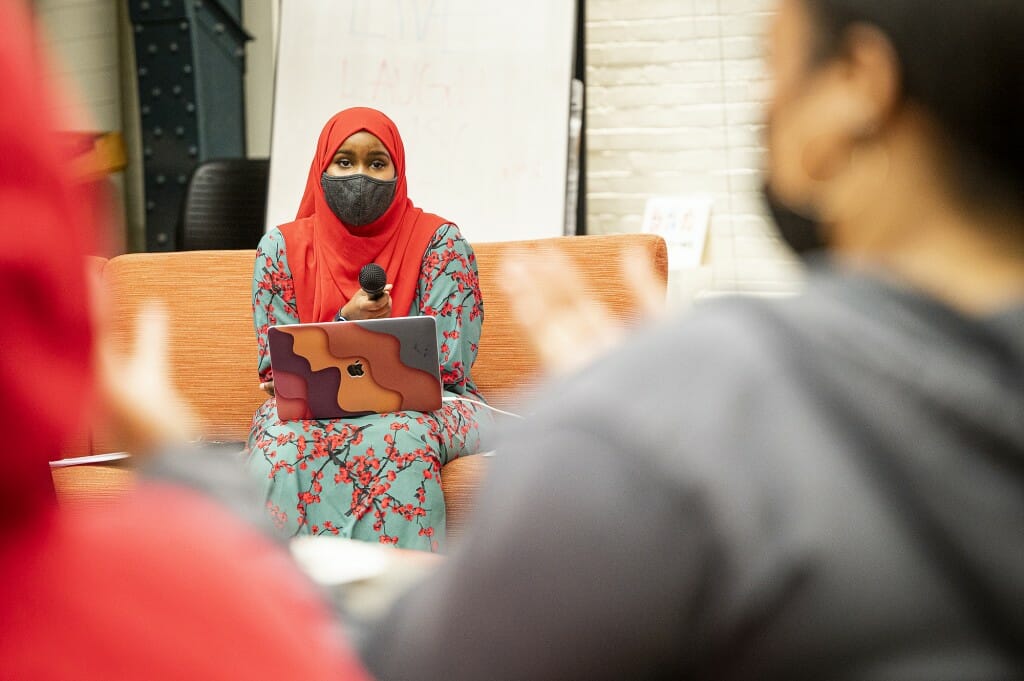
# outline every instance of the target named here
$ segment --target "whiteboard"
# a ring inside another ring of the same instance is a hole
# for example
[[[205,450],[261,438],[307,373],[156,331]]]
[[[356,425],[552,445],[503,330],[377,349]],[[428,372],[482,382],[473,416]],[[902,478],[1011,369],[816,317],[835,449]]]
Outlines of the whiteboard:
[[[406,146],[409,195],[419,207],[457,223],[470,241],[527,239],[562,235],[564,225],[570,95],[575,35],[575,2],[571,0],[286,0],[282,3],[271,150],[267,228],[294,220],[322,126],[335,112],[354,105],[378,108],[396,121]]]

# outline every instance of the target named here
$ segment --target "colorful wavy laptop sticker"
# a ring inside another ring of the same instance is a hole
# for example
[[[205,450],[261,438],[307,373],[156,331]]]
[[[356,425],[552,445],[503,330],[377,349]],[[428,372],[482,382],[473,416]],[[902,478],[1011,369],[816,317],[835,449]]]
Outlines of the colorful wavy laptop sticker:
[[[341,418],[405,410],[432,410],[440,407],[440,388],[437,376],[403,362],[400,339],[391,333],[371,331],[355,323],[338,324],[311,324],[274,327],[269,330],[278,413],[281,420]]]

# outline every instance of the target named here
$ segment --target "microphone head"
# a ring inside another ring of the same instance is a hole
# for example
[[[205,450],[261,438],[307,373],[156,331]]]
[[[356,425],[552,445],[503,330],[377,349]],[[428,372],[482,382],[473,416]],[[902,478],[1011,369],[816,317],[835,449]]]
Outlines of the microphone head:
[[[359,274],[359,283],[362,289],[372,296],[383,292],[383,290],[387,283],[387,277],[384,269],[379,265],[375,263],[370,263],[362,267]]]

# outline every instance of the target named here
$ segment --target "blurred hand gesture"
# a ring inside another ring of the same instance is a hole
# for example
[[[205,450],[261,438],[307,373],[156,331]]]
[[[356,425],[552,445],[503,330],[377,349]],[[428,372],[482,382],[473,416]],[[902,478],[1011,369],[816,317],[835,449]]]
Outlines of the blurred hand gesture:
[[[506,260],[502,270],[501,285],[512,304],[517,320],[547,369],[559,373],[568,373],[578,370],[609,350],[623,339],[626,329],[606,312],[601,302],[582,291],[580,274],[570,258],[557,249],[513,252]],[[627,252],[620,265],[619,276],[626,286],[621,295],[630,297],[639,319],[656,320],[664,314],[664,286],[647,254],[640,247]]]
[[[109,310],[98,279],[94,277],[91,281],[95,336],[94,358],[97,370],[98,388],[112,426],[133,454],[143,454],[165,444],[186,442],[198,437],[198,422],[189,406],[172,384],[168,372],[167,351],[169,335],[167,311],[157,302],[141,310],[138,316],[131,350],[124,357],[115,352],[109,334]]]

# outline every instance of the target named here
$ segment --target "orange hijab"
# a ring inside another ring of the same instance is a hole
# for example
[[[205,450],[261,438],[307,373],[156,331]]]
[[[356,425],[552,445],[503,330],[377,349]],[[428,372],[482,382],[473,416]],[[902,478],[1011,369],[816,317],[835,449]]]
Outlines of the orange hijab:
[[[392,286],[392,316],[403,316],[409,313],[415,297],[424,253],[434,234],[447,220],[416,208],[408,197],[404,146],[396,125],[380,111],[367,108],[352,108],[340,112],[328,121],[321,132],[296,221],[281,226],[289,265],[294,280],[299,321],[304,323],[330,321],[336,314],[359,290],[358,275],[361,268],[368,263],[376,263],[383,267]],[[331,163],[337,150],[351,135],[365,130],[380,139],[390,154],[396,170],[397,183],[393,203],[379,220],[362,227],[352,227],[341,222],[326,203],[321,186],[321,176]]]

